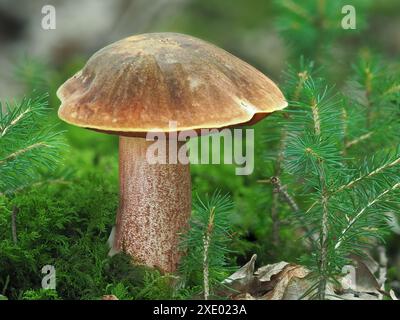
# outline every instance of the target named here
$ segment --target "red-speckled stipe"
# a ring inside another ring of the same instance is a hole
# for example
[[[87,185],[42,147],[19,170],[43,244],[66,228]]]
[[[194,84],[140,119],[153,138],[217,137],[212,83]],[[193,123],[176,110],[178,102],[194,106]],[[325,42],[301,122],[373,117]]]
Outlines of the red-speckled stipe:
[[[146,158],[147,147],[153,143],[142,138],[120,137],[120,146],[119,173],[120,179],[120,204],[116,224],[116,230],[114,242],[114,248],[125,252],[132,256],[136,262],[158,268],[165,272],[172,272],[176,270],[181,254],[178,247],[179,241],[179,233],[184,232],[187,227],[191,211],[191,182],[189,165],[179,164],[149,164]],[[182,147],[182,143],[178,143],[178,148]]]

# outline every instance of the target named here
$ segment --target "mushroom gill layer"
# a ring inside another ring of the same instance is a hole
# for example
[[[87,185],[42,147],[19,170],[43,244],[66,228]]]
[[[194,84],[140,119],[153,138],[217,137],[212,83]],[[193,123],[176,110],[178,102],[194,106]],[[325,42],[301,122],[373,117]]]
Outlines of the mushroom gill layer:
[[[129,37],[116,42],[100,50],[93,55],[82,69],[60,87],[57,94],[62,103],[59,110],[59,117],[70,124],[110,132],[158,132],[181,131],[205,128],[220,128],[248,122],[260,115],[268,114],[286,107],[287,103],[278,87],[267,77],[258,70],[224,50],[202,40],[190,36],[174,33],[153,33]],[[170,130],[170,121],[176,121],[177,130]]]

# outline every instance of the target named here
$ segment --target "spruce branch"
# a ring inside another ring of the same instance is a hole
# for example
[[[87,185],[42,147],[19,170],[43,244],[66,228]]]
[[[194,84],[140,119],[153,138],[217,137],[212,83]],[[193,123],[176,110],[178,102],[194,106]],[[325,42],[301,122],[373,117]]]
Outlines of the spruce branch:
[[[367,248],[381,240],[388,231],[388,212],[397,213],[400,207],[399,167],[400,161],[399,81],[398,73],[390,72],[374,59],[366,57],[354,66],[355,76],[348,83],[348,92],[338,93],[321,78],[307,72],[303,65],[296,69],[288,68],[285,95],[290,103],[280,124],[285,135],[282,171],[270,174],[278,178],[287,173],[293,177],[292,184],[296,183],[295,191],[302,190],[301,194],[297,194],[299,213],[295,215],[300,224],[311,228],[314,237],[313,250],[303,258],[303,262],[312,270],[312,278],[316,281],[311,290],[311,296],[325,300],[327,284],[335,282],[351,254],[363,254]],[[331,8],[341,5],[336,2],[314,1],[305,3],[300,11],[291,0],[280,2],[282,13],[278,26],[288,38],[300,40],[296,47],[299,53],[308,52],[315,55],[317,46],[327,47],[338,37],[339,32],[325,26],[336,20],[335,13],[341,12]],[[273,187],[284,201],[290,203],[279,187]],[[278,147],[274,157],[279,164],[279,145],[274,141]],[[369,154],[367,159],[358,159],[357,154]],[[277,208],[274,204],[276,197],[272,201],[272,213],[276,213]],[[313,33],[315,25],[319,25],[318,34]],[[303,19],[310,14],[315,14],[313,19]],[[270,179],[261,181],[271,183]],[[307,211],[302,210],[304,204]]]
[[[319,177],[321,192],[322,215],[321,224],[320,249],[321,249],[320,258],[320,277],[318,289],[318,298],[321,300],[325,300],[325,296],[327,281],[328,250],[329,224],[328,216],[329,214],[328,209],[327,184],[327,180],[323,161],[324,160],[317,156],[317,165]],[[313,122],[314,132],[317,138],[321,138],[321,124],[319,111],[318,104],[314,96],[311,101],[311,106]],[[326,88],[324,93],[325,95]]]
[[[49,145],[43,142],[36,142],[12,153],[8,155],[7,155],[2,159],[0,159],[0,165],[3,165],[7,163],[8,162],[14,161],[15,159],[32,150],[37,148],[41,148],[50,147]]]
[[[28,108],[25,110],[14,119],[8,124],[7,123],[3,126],[5,127],[0,126],[0,138],[1,138],[6,135],[7,132],[14,126],[19,122],[28,114],[31,112],[31,108]],[[0,106],[1,108],[1,103]]]
[[[358,177],[342,185],[335,190],[329,192],[329,196],[333,196],[342,191],[353,188],[355,185],[369,178],[371,178],[385,171],[386,170],[391,168],[400,164],[400,153],[398,153],[398,156],[391,161],[387,161],[387,162],[371,170],[365,174]],[[316,201],[312,203],[312,204],[306,211],[306,213],[308,213],[319,203]]]
[[[345,144],[345,149],[347,149],[361,142],[370,138],[373,134],[373,132],[368,132],[350,141]]]
[[[349,231],[353,228],[355,223],[360,219],[367,210],[375,205],[380,201],[389,193],[399,188],[400,188],[400,182],[395,184],[391,187],[385,190],[374,198],[372,201],[368,202],[366,206],[361,209],[349,222],[347,226],[344,228],[335,245],[335,250],[339,249],[344,239]]]
[[[336,44],[337,40],[348,35],[340,28],[338,22],[342,18],[341,13],[341,8],[345,3],[342,1],[328,1],[320,0],[299,2],[292,0],[276,0],[277,7],[280,12],[276,21],[277,29],[281,31],[281,34],[290,45],[295,39],[296,43],[292,51],[293,54],[308,54],[310,57],[322,59],[328,62],[332,56],[326,53],[326,49]],[[369,1],[353,0],[351,3],[357,7],[357,15],[363,16],[366,12],[366,8],[370,5]],[[362,23],[357,25],[357,30],[363,29]]]
[[[346,189],[352,188],[355,184],[368,178],[370,178],[378,174],[387,169],[395,166],[400,164],[400,156],[392,161],[381,166],[373,170],[368,173],[357,178],[340,187],[335,191],[333,192],[336,193],[342,191]]]
[[[208,224],[207,228],[203,237],[203,276],[204,296],[204,300],[208,300],[210,294],[209,287],[209,250],[212,233],[214,226],[215,207],[212,207],[210,211]]]
[[[0,138],[4,138],[8,132],[12,129],[15,134],[19,132],[18,131],[33,125],[35,122],[39,121],[40,117],[44,115],[48,110],[48,105],[47,101],[48,97],[48,94],[35,95],[35,91],[30,98],[24,97],[20,102],[8,103],[10,102],[5,103],[5,109],[0,100]]]
[[[227,255],[231,251],[227,248],[231,237],[231,226],[229,218],[233,205],[230,199],[227,195],[221,195],[220,191],[215,191],[211,196],[202,198],[198,196],[193,205],[193,215],[190,222],[190,228],[188,232],[183,235],[181,243],[182,249],[187,253],[180,266],[180,271],[186,279],[188,283],[193,282],[197,283],[201,281],[203,295],[206,300],[212,295],[213,286],[218,284],[229,274],[230,268]]]
[[[320,282],[318,288],[318,296],[320,300],[325,300],[325,296],[327,281],[327,276],[328,254],[328,245],[329,229],[329,225],[328,214],[329,216],[328,207],[328,200],[327,193],[325,172],[322,163],[320,163],[320,181],[322,190],[321,195],[322,212],[321,227],[321,233],[320,246],[321,250],[320,259],[320,273],[321,277]]]
[[[37,182],[44,171],[50,172],[53,171],[61,156],[61,151],[65,146],[62,136],[62,132],[58,131],[49,119],[47,99],[48,94],[43,94],[37,96],[33,95],[29,98],[24,98],[20,102],[6,103],[5,108],[0,107],[0,194],[8,194],[13,190],[21,189],[24,186]]]

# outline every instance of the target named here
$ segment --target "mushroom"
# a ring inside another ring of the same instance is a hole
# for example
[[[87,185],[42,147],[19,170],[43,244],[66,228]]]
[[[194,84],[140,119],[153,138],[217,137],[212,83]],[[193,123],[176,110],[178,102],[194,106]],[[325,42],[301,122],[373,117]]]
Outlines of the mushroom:
[[[175,33],[151,33],[128,37],[109,45],[95,53],[87,62],[84,67],[58,89],[57,94],[61,102],[58,114],[60,118],[70,124],[106,133],[119,135],[119,160],[120,200],[113,242],[113,251],[124,251],[133,257],[136,262],[158,268],[165,272],[172,272],[176,270],[181,254],[178,245],[180,232],[187,228],[191,210],[191,182],[189,164],[149,164],[146,158],[146,150],[153,142],[145,139],[147,133],[161,132],[171,134],[170,121],[175,121],[177,126],[174,132],[185,132],[190,130],[215,129],[255,123],[274,111],[285,108],[287,104],[281,92],[275,84],[258,70],[229,53],[205,41],[186,35]]]

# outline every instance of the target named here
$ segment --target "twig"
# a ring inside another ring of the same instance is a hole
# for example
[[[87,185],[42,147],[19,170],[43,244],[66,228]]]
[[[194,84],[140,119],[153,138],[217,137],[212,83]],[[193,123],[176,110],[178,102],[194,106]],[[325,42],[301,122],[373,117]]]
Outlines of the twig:
[[[274,245],[278,247],[280,243],[280,225],[281,223],[279,217],[279,198],[280,194],[273,189],[272,200],[271,212],[272,226],[272,234]],[[284,144],[286,139],[287,131],[283,128],[280,135],[280,142],[278,151],[278,155],[275,167],[275,177],[279,177],[282,171],[282,163],[284,159]]]
[[[274,193],[276,193],[280,194],[289,205],[295,213],[299,212],[299,207],[291,195],[287,192],[287,188],[283,185],[278,177],[274,176],[269,179],[262,180],[258,180],[257,182],[262,183],[270,183],[275,187],[274,189]]]
[[[292,196],[287,192],[287,188],[281,184],[279,177],[272,177],[271,179],[271,183],[275,186],[276,190],[276,192],[282,195],[285,200],[290,206],[295,213],[299,212],[299,207]]]
[[[288,203],[292,210],[295,214],[300,213],[300,208],[292,196],[288,193],[286,189],[287,189],[286,186],[282,185],[279,178],[277,177],[272,177],[269,179],[263,180],[259,180],[256,182],[263,183],[270,183],[274,185],[274,194],[281,195],[284,200]],[[313,244],[315,239],[313,238],[309,228],[304,222],[303,216],[299,215],[298,214],[298,218],[301,224],[301,228],[306,234],[311,244]],[[279,223],[280,225],[285,224],[285,221],[280,221]]]
[[[17,244],[17,234],[16,221],[16,217],[19,212],[19,208],[18,208],[15,206],[14,205],[11,216],[11,221],[12,237],[14,244]]]

